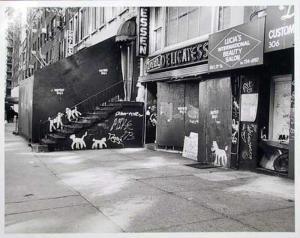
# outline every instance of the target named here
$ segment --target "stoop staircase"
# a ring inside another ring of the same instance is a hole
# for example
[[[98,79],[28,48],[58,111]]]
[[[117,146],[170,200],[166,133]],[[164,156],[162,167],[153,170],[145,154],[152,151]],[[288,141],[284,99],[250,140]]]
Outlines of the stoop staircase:
[[[123,83],[124,82],[120,81],[107,88],[93,95],[78,103],[69,109],[77,107],[81,115],[75,119],[69,121],[66,116],[62,116],[63,125],[62,129],[57,129],[50,132],[49,126],[50,124],[48,120],[44,121],[40,123],[39,138],[39,145],[38,151],[70,150],[70,135],[74,134],[77,138],[81,136],[88,130],[92,131],[99,123],[105,125],[109,117],[117,111],[122,109],[124,102],[119,100],[120,87],[123,88]]]
[[[43,145],[47,145],[49,151],[60,150],[68,150],[70,149],[67,142],[71,134],[77,134],[85,131],[92,127],[96,124],[103,122],[103,123],[107,120],[109,116],[122,108],[122,102],[109,102],[100,106],[96,106],[95,109],[85,113],[81,113],[83,114],[75,120],[69,122],[65,122],[62,129],[58,129],[53,132],[47,133],[44,138],[41,139],[40,142]]]

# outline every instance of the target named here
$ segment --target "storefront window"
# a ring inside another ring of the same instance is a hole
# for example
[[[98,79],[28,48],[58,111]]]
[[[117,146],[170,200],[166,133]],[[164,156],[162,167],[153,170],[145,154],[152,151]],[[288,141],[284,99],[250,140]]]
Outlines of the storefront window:
[[[212,7],[168,7],[166,14],[166,46],[170,45],[194,38],[195,37],[210,33],[211,32],[212,16]],[[203,25],[198,23],[203,22]]]
[[[290,125],[290,121],[291,87],[291,78],[290,75],[274,77],[272,81],[270,99],[270,132],[269,139],[276,141],[288,141]]]

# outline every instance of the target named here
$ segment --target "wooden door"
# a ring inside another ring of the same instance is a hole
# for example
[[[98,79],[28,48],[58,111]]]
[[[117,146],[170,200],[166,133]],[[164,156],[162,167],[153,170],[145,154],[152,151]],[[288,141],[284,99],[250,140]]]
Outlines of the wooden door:
[[[230,166],[231,143],[232,125],[232,104],[231,81],[229,77],[226,78],[210,79],[199,84],[199,132],[198,155],[199,161],[211,164],[220,165],[226,167]]]
[[[183,147],[184,137],[184,83],[158,83],[157,94],[157,122],[157,144],[161,146],[170,146],[179,149]]]

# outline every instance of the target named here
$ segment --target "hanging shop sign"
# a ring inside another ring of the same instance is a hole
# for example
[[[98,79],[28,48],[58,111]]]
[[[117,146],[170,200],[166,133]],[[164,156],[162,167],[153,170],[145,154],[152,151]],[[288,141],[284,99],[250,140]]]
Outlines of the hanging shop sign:
[[[271,6],[267,8],[266,26],[265,39],[265,52],[270,52],[283,49],[290,48],[294,46],[294,6]]]
[[[208,41],[198,43],[190,46],[167,52],[151,58],[147,61],[146,65],[146,69],[147,73],[155,72],[165,70],[176,68],[183,66],[194,65],[194,64],[207,63],[208,59]]]
[[[72,30],[68,30],[66,31],[67,39],[67,48],[66,52],[67,56],[69,56],[73,54],[74,52],[73,47],[74,49],[74,32]]]
[[[149,20],[150,8],[148,7],[141,7],[139,8],[138,27],[138,37],[137,56],[141,57],[145,57],[148,55],[149,49]]]
[[[209,54],[208,61],[209,71],[212,72],[227,70],[246,67],[263,64],[263,46],[264,28],[265,18],[261,18],[249,23],[241,25],[210,35],[209,40]]]

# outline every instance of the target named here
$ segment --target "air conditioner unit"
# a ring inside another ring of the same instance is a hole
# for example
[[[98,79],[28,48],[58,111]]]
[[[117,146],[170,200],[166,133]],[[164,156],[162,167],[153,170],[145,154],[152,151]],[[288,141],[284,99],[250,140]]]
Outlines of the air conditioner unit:
[[[34,69],[34,65],[30,64],[29,67],[29,69]]]
[[[46,34],[47,32],[46,28],[42,28],[41,31],[41,33]]]
[[[34,33],[37,33],[37,29],[32,29],[33,34]]]
[[[36,55],[36,51],[34,50],[33,50],[30,52],[34,55]]]

